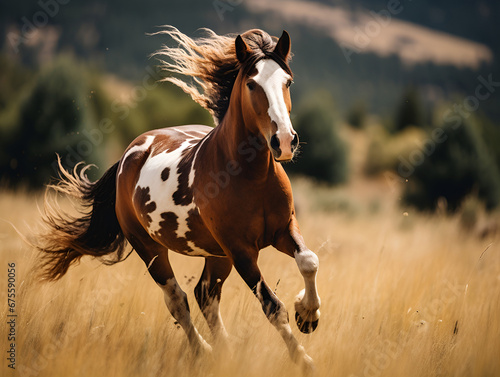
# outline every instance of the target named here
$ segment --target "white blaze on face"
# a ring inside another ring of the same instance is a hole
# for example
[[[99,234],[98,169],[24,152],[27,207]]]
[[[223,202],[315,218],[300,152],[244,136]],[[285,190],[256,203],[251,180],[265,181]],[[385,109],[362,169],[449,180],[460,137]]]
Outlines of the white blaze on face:
[[[291,80],[291,76],[287,73],[272,59],[265,59],[258,61],[255,67],[258,73],[252,79],[261,86],[265,93],[269,104],[268,114],[270,118],[277,126],[277,130],[276,135],[280,143],[282,154],[279,158],[284,160],[292,158],[291,143],[294,137],[295,132],[291,123],[288,110],[285,101],[283,93],[283,88],[287,81]],[[270,137],[273,135],[267,135]]]

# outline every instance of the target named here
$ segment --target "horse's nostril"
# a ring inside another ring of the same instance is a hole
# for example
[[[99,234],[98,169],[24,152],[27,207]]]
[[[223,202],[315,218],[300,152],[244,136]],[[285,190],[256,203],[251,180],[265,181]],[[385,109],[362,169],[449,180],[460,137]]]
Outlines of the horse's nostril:
[[[280,143],[278,138],[275,133],[271,138],[270,142],[270,146],[276,151],[279,151],[280,147]]]
[[[298,146],[299,140],[298,136],[299,135],[295,134],[293,139],[291,143],[292,150],[296,150],[294,149]]]

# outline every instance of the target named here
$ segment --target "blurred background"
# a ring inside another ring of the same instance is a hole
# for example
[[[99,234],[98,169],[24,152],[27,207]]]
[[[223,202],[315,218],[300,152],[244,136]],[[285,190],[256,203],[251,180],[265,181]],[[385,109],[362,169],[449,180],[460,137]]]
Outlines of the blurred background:
[[[94,180],[120,157],[127,145],[142,132],[156,128],[189,123],[213,124],[210,115],[172,84],[156,83],[165,73],[159,73],[152,54],[164,44],[173,43],[164,36],[147,35],[162,29],[161,25],[172,24],[191,37],[202,36],[198,28],[207,27],[220,34],[242,32],[251,28],[261,28],[278,37],[285,28],[292,38],[294,80],[292,122],[301,136],[302,154],[296,163],[286,165],[287,171],[302,185],[318,188],[317,207],[340,211],[356,211],[357,202],[365,200],[370,211],[377,211],[389,193],[403,210],[414,208],[424,211],[456,212],[468,205],[474,214],[479,207],[490,212],[500,204],[500,65],[499,61],[500,3],[495,1],[325,0],[252,0],[114,1],[41,0],[28,2],[2,2],[0,10],[0,183],[2,190],[19,189],[38,190],[55,175],[56,152],[60,155],[64,166],[71,169],[79,160],[98,165],[90,173]],[[334,184],[340,191],[328,190]]]
[[[91,179],[96,179],[121,156],[127,145],[138,135],[150,129],[190,123],[214,124],[209,114],[175,86],[157,81],[164,77],[151,54],[172,41],[162,35],[150,35],[168,23],[191,37],[204,35],[199,29],[206,26],[219,34],[243,32],[258,27],[278,37],[284,28],[291,34],[294,73],[292,121],[301,138],[301,154],[296,162],[284,165],[291,178],[298,218],[307,246],[319,256],[318,286],[322,302],[322,320],[314,335],[301,334],[294,324],[291,329],[318,365],[318,376],[500,376],[500,247],[496,241],[500,232],[500,2],[489,0],[202,0],[154,1],[106,0],[1,0],[0,9],[0,264],[16,263],[18,288],[18,374],[45,376],[87,376],[107,374],[111,376],[163,375],[188,376],[302,376],[250,291],[234,272],[225,285],[220,311],[238,351],[203,369],[191,361],[182,331],[167,312],[160,293],[137,254],[110,268],[86,258],[58,284],[40,284],[33,273],[40,264],[37,254],[18,234],[35,235],[43,207],[43,186],[56,176],[56,152],[68,170],[81,161],[98,166],[87,171]],[[295,262],[281,253],[263,251],[258,262],[267,281],[289,309],[292,319],[295,294],[304,286]],[[203,267],[202,259],[170,254],[179,284],[187,292],[194,323],[208,340],[210,332],[192,294]],[[61,197],[60,208],[75,213],[72,203]],[[0,289],[0,301],[7,303],[7,289]]]

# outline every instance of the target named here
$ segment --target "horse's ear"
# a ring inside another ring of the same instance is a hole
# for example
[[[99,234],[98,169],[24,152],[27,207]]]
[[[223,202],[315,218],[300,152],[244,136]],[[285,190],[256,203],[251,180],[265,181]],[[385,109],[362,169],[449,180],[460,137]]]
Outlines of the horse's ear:
[[[290,52],[291,44],[290,37],[287,31],[283,29],[283,32],[277,43],[275,48],[274,51],[276,53],[286,62],[289,56]]]
[[[235,43],[235,49],[237,58],[240,63],[244,63],[250,54],[251,52],[247,45],[244,41],[240,35],[239,34],[236,38]]]

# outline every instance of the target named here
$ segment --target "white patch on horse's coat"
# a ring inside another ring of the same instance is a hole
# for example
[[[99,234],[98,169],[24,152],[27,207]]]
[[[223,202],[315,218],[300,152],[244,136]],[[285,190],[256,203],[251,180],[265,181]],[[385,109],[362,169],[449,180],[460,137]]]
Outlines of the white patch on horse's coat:
[[[190,188],[193,185],[194,181],[195,172],[195,168],[194,168],[198,154],[203,144],[206,140],[206,138],[202,140],[201,140],[198,146],[198,148],[196,152],[195,153],[192,164],[189,176],[188,184]]]
[[[212,298],[208,298],[206,305],[203,311],[206,317],[207,322],[215,338],[220,341],[227,341],[228,334],[222,321],[220,314],[220,309],[219,300],[216,298],[210,297]]]
[[[177,191],[179,185],[178,178],[178,165],[182,158],[182,152],[191,145],[187,139],[176,149],[170,152],[168,150],[154,156],[150,155],[141,169],[139,178],[136,185],[136,189],[139,187],[148,187],[151,201],[156,203],[156,210],[148,214],[152,220],[149,226],[148,231],[153,238],[161,229],[160,222],[163,221],[161,214],[167,212],[172,212],[179,216],[177,220],[179,224],[177,231],[177,237],[183,237],[187,231],[187,227],[186,220],[188,216],[189,206],[176,206],[172,198],[173,193]],[[170,167],[170,173],[167,181],[162,181],[160,172],[166,167]]]
[[[198,255],[207,256],[211,256],[208,253],[204,254],[200,251],[202,249],[200,249],[195,245],[193,241],[189,240],[187,240],[187,245],[194,251],[195,251],[193,255]]]
[[[219,301],[215,299],[210,299],[210,300],[205,310],[209,313],[208,315],[207,323],[211,324],[213,334],[218,340],[224,342],[230,337],[228,335],[220,314],[220,308]]]
[[[271,120],[275,122],[278,128],[276,134],[278,138],[283,145],[290,145],[295,135],[283,94],[283,87],[291,77],[273,59],[264,59],[257,62],[255,67],[258,72],[252,79],[263,88],[269,103],[268,114]]]
[[[147,267],[148,271],[155,260],[157,258],[158,258],[159,255],[158,254],[154,256],[149,263]]]
[[[164,299],[167,306],[176,320],[181,324],[183,324],[190,321],[190,317],[188,308],[185,305],[187,298],[186,294],[179,286],[175,278],[171,278],[166,281],[165,285],[158,284],[164,293]]]
[[[310,250],[306,249],[299,252],[297,251],[294,252],[294,256],[299,269],[302,275],[315,275],[318,269],[319,265],[319,260],[316,254]]]
[[[255,290],[255,294],[258,300],[261,302],[263,301],[263,298],[261,292],[261,287],[263,283],[262,277],[257,284]]]
[[[141,151],[146,151],[151,145],[152,144],[155,137],[151,135],[147,135],[146,138],[145,142],[139,145],[135,145],[128,150],[124,155],[121,160],[118,175],[122,174],[124,164],[130,154]]]
[[[178,128],[171,128],[171,129],[188,137],[189,138],[193,139],[193,135],[189,134]]]
[[[179,189],[179,177],[178,166],[183,157],[183,153],[186,149],[195,147],[191,142],[193,140],[202,139],[197,137],[188,135],[179,147],[171,151],[167,150],[154,156],[150,155],[142,167],[140,173],[135,189],[139,187],[144,188],[149,188],[150,202],[146,203],[155,202],[156,206],[155,210],[149,213],[151,220],[147,230],[151,237],[161,243],[158,235],[161,230],[162,214],[168,212],[174,213],[177,217],[178,227],[175,234],[179,238],[185,237],[189,229],[187,222],[189,215],[189,211],[196,208],[194,202],[187,205],[175,205],[173,198],[173,194]],[[188,240],[188,245],[193,251],[188,254],[195,256],[211,256],[211,254],[198,247],[192,242]],[[167,180],[163,182],[160,172],[166,167],[170,167],[170,173]],[[191,176],[194,163],[194,159],[191,168],[189,176]],[[178,128],[174,130],[180,132]],[[190,187],[193,182],[189,182]]]
[[[305,289],[298,294],[295,301],[295,309],[304,320],[309,321],[314,321],[318,319],[320,315],[319,308],[321,304],[316,285],[316,277],[319,265],[319,260],[316,254],[310,250],[295,251],[294,256],[299,270],[303,276],[305,284]]]

